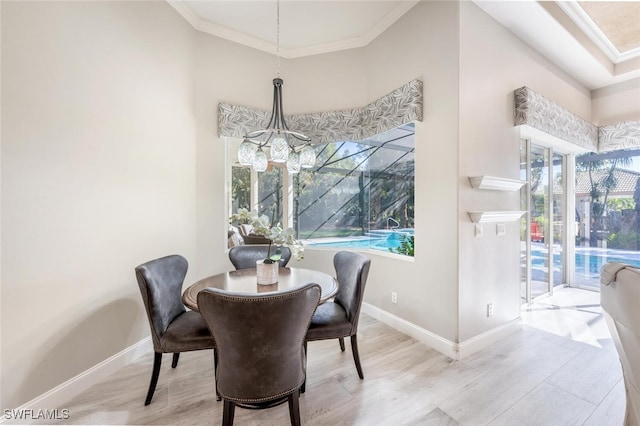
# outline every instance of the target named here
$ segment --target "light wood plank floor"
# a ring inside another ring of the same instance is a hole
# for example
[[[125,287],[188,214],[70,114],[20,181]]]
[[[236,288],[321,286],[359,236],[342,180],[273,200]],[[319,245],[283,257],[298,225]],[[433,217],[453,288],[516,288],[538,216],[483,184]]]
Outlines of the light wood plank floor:
[[[300,405],[303,424],[310,425],[585,425],[592,426],[621,425],[625,407],[624,387],[618,358],[602,317],[598,293],[572,289],[559,289],[554,296],[523,312],[524,329],[493,346],[459,361],[454,361],[366,315],[361,316],[359,334],[360,352],[366,379],[358,379],[348,343],[346,352],[341,352],[337,341],[311,342],[309,346],[307,392],[301,396]],[[182,353],[178,368],[170,369],[171,357],[166,355],[153,401],[147,408],[143,404],[151,371],[152,355],[146,356],[123,368],[62,407],[70,410],[71,417],[64,424],[154,424],[186,425],[221,424],[222,403],[215,400],[212,373],[212,355],[208,352]],[[236,409],[235,425],[289,425],[287,404],[267,410]]]

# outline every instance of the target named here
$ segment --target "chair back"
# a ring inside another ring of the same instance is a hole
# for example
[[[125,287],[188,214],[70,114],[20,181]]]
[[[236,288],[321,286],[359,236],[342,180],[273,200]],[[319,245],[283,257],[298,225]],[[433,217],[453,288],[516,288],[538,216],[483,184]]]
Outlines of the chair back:
[[[188,261],[180,255],[170,255],[141,264],[135,268],[136,276],[149,321],[150,325],[152,338],[156,351],[162,352],[160,340],[171,322],[178,316],[186,312],[181,296],[183,283],[188,269]]]
[[[341,251],[336,253],[333,260],[338,284],[338,292],[335,298],[335,302],[340,304],[345,310],[349,321],[352,325],[352,332],[356,332],[363,296],[371,262],[369,258],[361,254],[347,251]]]
[[[231,262],[236,270],[255,268],[256,266],[256,261],[267,258],[267,254],[269,250],[269,245],[243,245],[241,246],[232,247],[229,252],[229,258]],[[287,247],[280,247],[281,251],[280,267],[285,267],[288,263],[291,257],[291,250]],[[276,254],[276,248],[273,244],[271,247],[271,255]]]
[[[606,321],[621,362],[627,398],[625,425],[640,425],[640,311],[638,311],[638,300],[640,300],[640,269],[625,265],[613,263],[606,263],[602,269],[601,280],[601,303]],[[611,281],[607,280],[602,280],[606,276],[610,277]],[[607,273],[613,271],[613,274]]]
[[[253,230],[253,226],[249,224],[239,224],[238,228],[239,230],[240,235],[244,237],[245,236],[249,235]]]
[[[320,300],[321,290],[319,284],[307,284],[303,287],[275,293],[253,294],[239,294],[213,288],[204,288],[198,295],[199,310],[215,340],[218,355],[217,384],[218,391],[223,399],[235,402],[255,403],[271,400],[290,394],[301,386],[305,378],[305,366],[303,350],[303,342],[313,314]]]

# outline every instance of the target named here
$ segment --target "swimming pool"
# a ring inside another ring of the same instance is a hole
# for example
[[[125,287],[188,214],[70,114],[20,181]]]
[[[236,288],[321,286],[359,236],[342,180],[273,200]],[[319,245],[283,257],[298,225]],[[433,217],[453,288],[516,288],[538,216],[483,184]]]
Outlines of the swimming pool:
[[[317,241],[309,240],[305,241],[305,246],[316,247],[355,248],[365,248],[388,252],[392,249],[400,248],[402,235],[414,235],[414,229],[401,229],[393,231],[383,230],[374,230],[370,231],[368,236],[349,239],[347,240],[343,239],[332,241]]]
[[[575,247],[575,282],[579,285],[585,285],[591,287],[599,287],[599,281],[600,271],[603,265],[609,262],[616,262],[625,263],[640,268],[640,252],[636,251],[621,250],[593,247]],[[542,280],[546,280],[545,275],[547,272],[546,261],[548,254],[548,248],[544,248],[536,244],[532,244],[531,251],[531,259],[532,279]],[[554,246],[553,266],[554,278],[554,282],[561,283],[562,254],[559,246]]]

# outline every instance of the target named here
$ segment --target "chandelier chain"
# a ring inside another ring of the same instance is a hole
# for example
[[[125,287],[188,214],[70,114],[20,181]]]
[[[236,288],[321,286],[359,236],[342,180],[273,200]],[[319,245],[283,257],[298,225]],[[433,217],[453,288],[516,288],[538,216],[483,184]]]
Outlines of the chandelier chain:
[[[276,3],[277,14],[276,25],[276,54],[277,58],[276,67],[276,74],[277,78],[280,78],[280,0],[277,0]]]
[[[263,172],[267,170],[270,161],[275,163],[286,163],[287,171],[292,174],[300,172],[301,168],[312,168],[316,161],[315,149],[311,146],[311,139],[302,133],[289,130],[282,112],[282,88],[283,82],[280,76],[280,0],[276,0],[276,77],[273,81],[274,92],[273,101],[273,109],[266,128],[251,131],[245,134],[245,139],[240,145],[238,151],[238,162],[244,166],[252,166],[256,172]],[[272,159],[269,160],[263,148],[267,149]]]

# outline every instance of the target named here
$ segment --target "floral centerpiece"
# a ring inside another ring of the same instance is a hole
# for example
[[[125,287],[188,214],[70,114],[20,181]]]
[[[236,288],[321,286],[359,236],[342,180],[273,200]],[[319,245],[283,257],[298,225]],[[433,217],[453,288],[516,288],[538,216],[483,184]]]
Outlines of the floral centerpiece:
[[[263,263],[270,264],[279,261],[281,257],[280,251],[280,247],[284,246],[289,247],[295,260],[300,260],[304,258],[304,247],[302,243],[295,238],[295,232],[293,228],[283,229],[279,223],[274,226],[271,225],[269,219],[266,215],[258,215],[258,213],[244,208],[240,208],[237,213],[233,214],[229,219],[230,224],[236,223],[239,224],[248,224],[252,226],[254,234],[261,235],[269,240],[269,246],[266,258]],[[272,255],[272,245],[274,250]]]

